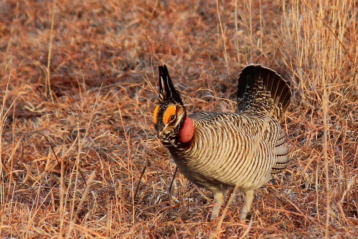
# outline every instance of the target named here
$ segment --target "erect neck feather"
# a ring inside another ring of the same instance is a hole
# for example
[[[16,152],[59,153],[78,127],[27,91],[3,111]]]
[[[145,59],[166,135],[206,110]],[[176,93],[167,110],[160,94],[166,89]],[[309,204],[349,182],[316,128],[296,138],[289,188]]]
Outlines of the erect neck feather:
[[[188,117],[186,117],[184,121],[184,123],[181,130],[179,132],[179,142],[183,143],[187,143],[190,142],[193,137],[194,133],[194,128],[193,121]]]

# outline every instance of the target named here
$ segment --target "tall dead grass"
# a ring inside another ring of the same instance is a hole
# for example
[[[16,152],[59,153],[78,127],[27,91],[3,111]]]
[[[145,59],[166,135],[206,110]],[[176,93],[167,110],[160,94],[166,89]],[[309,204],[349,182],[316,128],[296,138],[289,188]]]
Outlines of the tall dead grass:
[[[293,100],[286,119],[292,162],[285,174],[276,176],[263,188],[258,190],[253,206],[251,223],[239,222],[239,209],[243,200],[237,195],[229,206],[217,236],[223,238],[246,236],[256,238],[307,238],[320,237],[354,238],[358,231],[358,186],[357,182],[358,164],[357,21],[358,4],[351,0],[290,1],[199,1],[187,3],[183,1],[23,1],[5,0],[0,3],[0,88],[1,92],[0,127],[0,236],[6,238],[208,238],[216,228],[215,222],[210,222],[211,195],[188,182],[181,174],[176,177],[172,196],[166,193],[175,168],[167,152],[157,140],[152,126],[151,113],[156,102],[157,66],[164,63],[168,66],[175,84],[181,92],[189,111],[235,111],[237,77],[242,67],[249,63],[258,63],[274,68],[292,83]],[[148,166],[135,199],[135,187],[144,164]]]

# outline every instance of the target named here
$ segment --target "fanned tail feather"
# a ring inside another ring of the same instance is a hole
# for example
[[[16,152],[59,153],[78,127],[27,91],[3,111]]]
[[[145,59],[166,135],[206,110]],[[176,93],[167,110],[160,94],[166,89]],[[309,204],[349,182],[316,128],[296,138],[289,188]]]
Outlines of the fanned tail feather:
[[[281,119],[284,113],[287,109],[289,105],[291,96],[291,92],[289,87],[285,80],[277,73],[272,69],[259,65],[249,65],[243,69],[239,77],[238,92],[237,91],[238,103],[238,112],[251,111],[255,113],[261,113],[268,114],[276,118]]]

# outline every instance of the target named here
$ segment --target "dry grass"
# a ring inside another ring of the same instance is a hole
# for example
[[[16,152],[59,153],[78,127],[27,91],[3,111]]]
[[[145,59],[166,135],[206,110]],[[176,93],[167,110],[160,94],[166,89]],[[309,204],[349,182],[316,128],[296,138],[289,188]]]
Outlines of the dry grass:
[[[26,1],[4,0],[0,2],[0,74],[1,105],[0,118],[0,238],[208,238],[216,228],[216,223],[208,220],[212,203],[210,193],[195,187],[180,174],[175,180],[173,194],[170,201],[167,191],[175,167],[167,152],[156,138],[151,117],[156,102],[157,66],[164,63],[168,66],[175,84],[182,93],[189,111],[234,111],[237,77],[242,67],[249,63],[260,63],[275,69],[291,82],[293,93],[292,104],[286,118],[292,162],[284,175],[279,175],[257,192],[252,211],[254,221],[250,224],[238,221],[242,197],[236,196],[227,211],[217,237],[226,238],[246,235],[255,238],[311,238],[315,237],[354,238],[358,232],[358,113],[357,36],[358,6],[355,0],[333,1],[242,1],[131,1],[127,0],[117,1]],[[136,200],[133,198],[136,184],[142,169],[148,163]]]

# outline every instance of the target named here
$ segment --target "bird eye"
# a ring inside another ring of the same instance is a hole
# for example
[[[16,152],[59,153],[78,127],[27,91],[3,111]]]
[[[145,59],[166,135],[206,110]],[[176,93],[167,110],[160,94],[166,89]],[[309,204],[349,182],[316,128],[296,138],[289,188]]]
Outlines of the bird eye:
[[[176,119],[176,115],[174,113],[172,116],[171,114],[169,121],[170,119],[170,122],[174,121]]]

